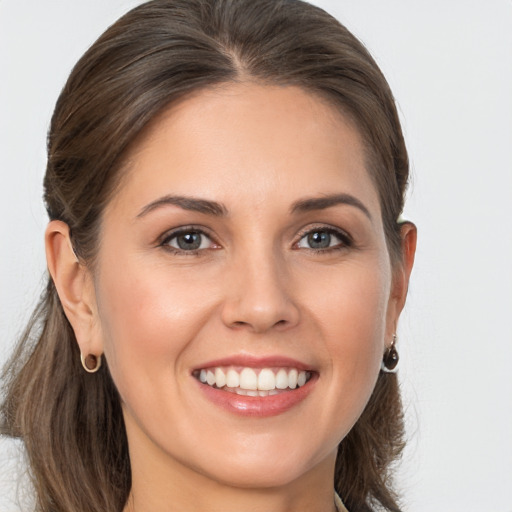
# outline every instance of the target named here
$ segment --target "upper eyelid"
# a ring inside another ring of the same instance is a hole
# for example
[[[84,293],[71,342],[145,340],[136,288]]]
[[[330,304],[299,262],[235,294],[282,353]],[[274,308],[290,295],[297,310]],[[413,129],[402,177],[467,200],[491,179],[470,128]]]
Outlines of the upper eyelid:
[[[353,239],[350,233],[343,229],[329,224],[319,224],[317,225],[309,225],[301,229],[298,234],[298,240],[302,239],[305,236],[312,232],[319,231],[327,231],[338,235],[346,238],[352,241]]]
[[[167,242],[171,239],[182,234],[186,233],[195,232],[203,235],[207,237],[214,242],[217,243],[214,238],[214,237],[207,228],[201,226],[193,225],[187,226],[182,226],[165,231],[162,235],[159,236],[157,240],[159,244],[163,244]]]
[[[315,253],[321,253],[325,254],[344,249],[352,249],[356,247],[354,240],[348,232],[342,229],[328,225],[323,225],[305,229],[298,237],[292,246],[296,250],[300,250],[311,251]],[[299,245],[304,238],[310,234],[316,232],[322,232],[320,231],[328,232],[337,237],[339,241],[336,245],[323,248],[301,247]]]
[[[200,254],[207,255],[209,250],[218,249],[221,247],[211,235],[204,228],[192,227],[184,227],[180,227],[169,230],[156,240],[156,247],[172,253],[177,256],[199,256]],[[176,247],[170,242],[183,234],[187,234],[188,233],[197,233],[207,238],[212,246],[203,248],[191,249],[184,249]]]

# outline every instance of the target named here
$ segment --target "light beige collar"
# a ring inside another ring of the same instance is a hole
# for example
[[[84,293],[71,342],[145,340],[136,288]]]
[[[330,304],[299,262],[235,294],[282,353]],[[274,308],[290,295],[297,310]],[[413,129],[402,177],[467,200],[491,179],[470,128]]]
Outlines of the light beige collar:
[[[335,505],[337,509],[338,512],[348,512],[341,499],[337,493],[335,493],[335,498],[334,496],[335,501]]]

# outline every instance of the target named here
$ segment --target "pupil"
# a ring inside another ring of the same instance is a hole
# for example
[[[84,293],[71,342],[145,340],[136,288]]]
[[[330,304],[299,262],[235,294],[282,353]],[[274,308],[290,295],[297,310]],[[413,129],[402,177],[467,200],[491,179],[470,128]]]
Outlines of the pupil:
[[[326,248],[330,246],[331,236],[330,234],[324,231],[325,232],[317,232],[311,233],[308,237],[308,242],[311,248]]]
[[[197,233],[187,233],[182,235],[177,238],[177,242],[180,249],[189,250],[194,250],[199,248],[201,244],[201,235]]]

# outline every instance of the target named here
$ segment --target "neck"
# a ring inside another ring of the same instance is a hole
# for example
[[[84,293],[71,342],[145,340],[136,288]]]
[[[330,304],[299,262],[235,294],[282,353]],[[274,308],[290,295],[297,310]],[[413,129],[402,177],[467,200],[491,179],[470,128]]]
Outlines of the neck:
[[[132,469],[132,488],[124,512],[203,512],[207,510],[213,512],[237,512],[244,510],[267,512],[336,512],[333,486],[335,453],[328,457],[296,479],[278,486],[252,488],[248,486],[234,486],[224,482],[220,482],[175,460],[157,453],[149,453],[145,450],[139,454],[130,450]]]
[[[329,492],[320,493],[320,492],[311,493],[308,487],[302,489],[301,493],[295,494],[285,492],[281,489],[240,489],[224,487],[213,490],[209,488],[199,488],[192,492],[189,488],[185,493],[183,488],[178,490],[174,485],[168,485],[165,493],[159,493],[153,494],[150,489],[133,489],[126,506],[124,512],[202,512],[206,510],[214,512],[237,512],[244,510],[267,512],[336,512],[334,501],[333,489],[329,485]]]

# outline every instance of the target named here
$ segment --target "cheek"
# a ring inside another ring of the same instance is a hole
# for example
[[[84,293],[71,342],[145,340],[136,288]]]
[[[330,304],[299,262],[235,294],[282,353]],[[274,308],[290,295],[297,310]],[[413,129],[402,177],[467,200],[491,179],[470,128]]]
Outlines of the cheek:
[[[349,265],[339,272],[332,272],[325,276],[317,275],[316,286],[312,287],[309,300],[311,315],[325,345],[327,375],[333,385],[330,387],[328,401],[339,417],[347,419],[351,418],[355,421],[366,405],[377,379],[385,343],[386,317],[390,291],[390,272],[386,264],[378,265]],[[340,429],[346,432],[353,424],[346,424]],[[312,291],[323,289],[322,293]]]
[[[113,269],[104,272],[99,284],[97,297],[103,338],[105,355],[113,378],[122,396],[130,391],[132,377],[142,378],[147,383],[158,381],[159,386],[165,386],[166,382],[159,382],[180,372],[180,357],[203,324],[205,316],[204,312],[208,305],[197,289],[193,291],[187,282],[175,275],[167,276],[163,268],[134,268],[128,262],[117,267],[124,271]]]
[[[335,357],[338,353],[341,357],[346,350],[356,354],[368,345],[374,345],[378,341],[382,347],[385,328],[387,308],[390,294],[390,285],[391,281],[389,267],[385,262],[373,262],[373,265],[356,262],[339,269],[317,272],[314,280],[309,280],[310,284],[305,292],[304,302],[308,304],[311,315],[318,323],[325,335],[324,337],[332,342],[331,352]]]

